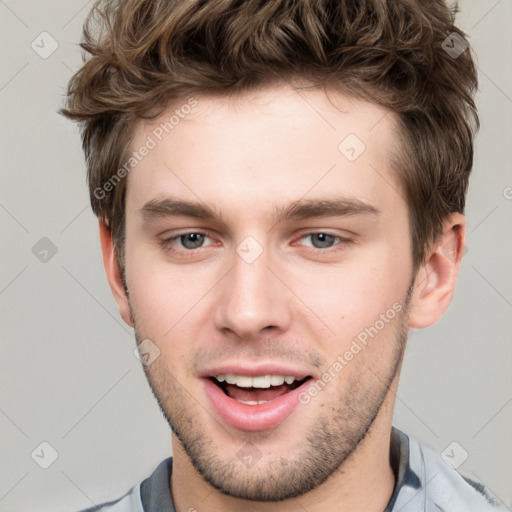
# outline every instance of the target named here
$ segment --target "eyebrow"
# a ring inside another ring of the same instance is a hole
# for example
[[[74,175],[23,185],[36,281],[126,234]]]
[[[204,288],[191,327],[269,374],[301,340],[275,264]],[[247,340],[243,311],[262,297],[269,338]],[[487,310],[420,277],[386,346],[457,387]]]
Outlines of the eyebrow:
[[[314,199],[301,199],[292,203],[286,207],[276,207],[276,218],[278,222],[310,219],[331,216],[351,216],[364,214],[379,215],[381,211],[373,205],[354,198],[342,197]],[[193,202],[167,197],[165,198],[155,198],[145,203],[140,212],[145,221],[149,221],[169,217],[188,217],[222,222],[222,216],[214,207],[202,202]]]
[[[149,221],[161,218],[177,216],[188,217],[203,219],[222,220],[220,213],[217,213],[214,208],[207,205],[201,202],[192,202],[170,198],[161,198],[163,199],[154,198],[145,204],[140,210],[142,216],[145,220]]]
[[[362,214],[380,215],[380,210],[371,204],[357,199],[342,197],[343,198],[321,199],[302,199],[293,203],[286,208],[278,209],[278,213],[277,217],[279,221],[304,220],[320,217],[335,216],[350,216]]]

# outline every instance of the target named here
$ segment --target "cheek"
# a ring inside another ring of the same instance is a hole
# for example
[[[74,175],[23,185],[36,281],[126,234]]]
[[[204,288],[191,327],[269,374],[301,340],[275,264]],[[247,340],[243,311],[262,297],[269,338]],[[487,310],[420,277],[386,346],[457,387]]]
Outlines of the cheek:
[[[345,265],[306,272],[297,283],[296,293],[312,311],[316,313],[335,334],[336,338],[346,342],[357,336],[362,330],[375,324],[380,318],[391,310],[389,315],[394,318],[396,310],[404,307],[404,301],[411,277],[411,270],[407,261],[397,262],[394,249],[375,251],[376,256],[356,258]],[[388,322],[384,331],[388,331]]]
[[[154,257],[154,251],[145,251],[141,249],[133,249],[126,263],[126,272],[131,304],[141,331],[148,337],[165,340],[169,336],[179,331],[184,324],[195,323],[201,304],[201,300],[207,293],[211,285],[211,271],[192,265],[184,265],[179,267]]]

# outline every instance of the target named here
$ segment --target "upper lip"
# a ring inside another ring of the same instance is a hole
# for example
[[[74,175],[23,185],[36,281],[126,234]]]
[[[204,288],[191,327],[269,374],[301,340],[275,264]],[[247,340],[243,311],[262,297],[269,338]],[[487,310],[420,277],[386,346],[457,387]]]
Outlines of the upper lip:
[[[217,377],[215,376],[229,374],[240,375],[252,377],[271,375],[293,376],[297,380],[301,380],[309,376],[312,376],[312,373],[305,370],[295,368],[281,364],[271,363],[251,364],[245,363],[229,364],[222,364],[214,366],[199,372],[199,377],[204,378]]]

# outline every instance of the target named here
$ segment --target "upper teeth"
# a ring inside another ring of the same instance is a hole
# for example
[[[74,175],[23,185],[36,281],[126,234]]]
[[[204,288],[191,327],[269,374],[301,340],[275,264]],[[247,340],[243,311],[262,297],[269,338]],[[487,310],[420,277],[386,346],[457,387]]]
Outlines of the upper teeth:
[[[268,388],[271,386],[278,386],[284,383],[291,384],[296,380],[294,376],[273,375],[269,375],[253,377],[240,375],[228,374],[221,374],[216,377],[217,381],[236,385],[240,387]]]

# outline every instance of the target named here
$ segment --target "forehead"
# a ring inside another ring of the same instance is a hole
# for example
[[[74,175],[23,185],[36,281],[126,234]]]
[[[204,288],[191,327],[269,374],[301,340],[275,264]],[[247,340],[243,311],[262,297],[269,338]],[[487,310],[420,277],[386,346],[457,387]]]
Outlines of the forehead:
[[[275,86],[234,96],[200,95],[177,102],[158,118],[149,122],[140,122],[135,131],[130,151],[138,151],[145,146],[149,148],[130,173],[128,179],[127,207],[140,208],[147,201],[158,196],[172,195],[235,208],[246,208],[250,204],[256,207],[279,207],[280,203],[297,200],[309,194],[319,196],[335,192],[380,203],[400,200],[399,184],[391,167],[391,157],[398,144],[394,114],[373,104],[333,91],[326,92],[316,89],[294,89],[288,86]]]

